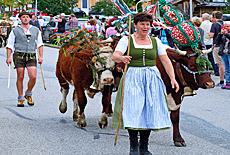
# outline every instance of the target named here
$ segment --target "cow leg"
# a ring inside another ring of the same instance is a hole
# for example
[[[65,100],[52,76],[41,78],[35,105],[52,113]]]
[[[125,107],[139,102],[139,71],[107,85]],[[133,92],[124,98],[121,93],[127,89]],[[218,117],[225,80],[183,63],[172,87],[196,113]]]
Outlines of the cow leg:
[[[85,107],[87,103],[87,99],[85,95],[84,90],[82,87],[77,87],[75,84],[75,90],[77,98],[78,104],[80,110],[78,120],[77,126],[80,127],[86,127],[86,121],[84,111]]]
[[[171,111],[171,114],[170,115],[173,126],[173,137],[174,145],[178,147],[186,147],[186,144],[183,138],[181,137],[179,129],[179,118],[180,108],[179,108],[175,111]]]
[[[66,89],[63,87],[61,87],[62,99],[62,100],[59,106],[59,110],[61,113],[65,113],[67,110],[67,105],[66,98],[68,94],[69,90],[69,89],[70,88]]]
[[[112,86],[104,86],[103,92],[102,95],[103,95],[102,99],[102,103],[103,107],[101,119],[100,117],[99,122],[99,127],[101,128],[105,128],[103,129],[107,128],[108,122],[108,116],[112,116],[112,112],[113,114],[112,109],[111,99],[112,89],[113,89]]]
[[[78,103],[77,96],[75,92],[75,91],[74,89],[73,98],[73,106],[74,104],[73,109],[74,107],[73,115],[73,119],[74,121],[78,121]]]

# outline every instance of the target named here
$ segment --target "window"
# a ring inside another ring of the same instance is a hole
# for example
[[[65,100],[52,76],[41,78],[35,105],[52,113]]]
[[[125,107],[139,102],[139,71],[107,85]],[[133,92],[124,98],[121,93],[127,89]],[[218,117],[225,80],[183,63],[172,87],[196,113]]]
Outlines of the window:
[[[82,8],[87,8],[88,4],[87,6],[87,1],[89,0],[83,0],[82,3]]]

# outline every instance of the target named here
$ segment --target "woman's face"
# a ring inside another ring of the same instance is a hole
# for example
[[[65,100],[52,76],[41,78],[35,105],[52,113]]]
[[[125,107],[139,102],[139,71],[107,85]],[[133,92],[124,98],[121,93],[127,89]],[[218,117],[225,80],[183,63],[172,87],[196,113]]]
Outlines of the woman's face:
[[[143,22],[138,22],[136,25],[134,22],[134,26],[136,29],[138,34],[139,33],[141,35],[147,35],[149,32],[151,25],[150,27],[150,22],[148,21],[141,21]]]

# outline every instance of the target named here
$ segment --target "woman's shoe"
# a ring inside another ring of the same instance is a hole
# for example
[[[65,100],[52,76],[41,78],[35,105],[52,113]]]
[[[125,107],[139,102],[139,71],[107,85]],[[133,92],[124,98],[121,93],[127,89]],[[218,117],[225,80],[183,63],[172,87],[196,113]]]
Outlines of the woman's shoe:
[[[134,138],[130,138],[130,151],[129,155],[139,155],[139,151],[138,138],[136,137]]]
[[[140,155],[152,155],[152,153],[148,151],[148,139],[141,139],[140,142],[139,151],[140,149]]]

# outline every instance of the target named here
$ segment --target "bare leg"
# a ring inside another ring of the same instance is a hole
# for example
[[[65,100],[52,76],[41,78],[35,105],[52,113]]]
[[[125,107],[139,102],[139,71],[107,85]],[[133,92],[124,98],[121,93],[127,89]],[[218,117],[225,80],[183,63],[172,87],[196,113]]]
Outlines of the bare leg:
[[[223,64],[218,64],[219,69],[220,81],[224,81],[225,70]]]
[[[29,79],[28,84],[28,89],[26,90],[31,91],[32,91],[33,87],[35,86],[37,73],[37,67],[33,66],[29,66],[31,67],[27,67]]]
[[[18,96],[23,96],[23,86],[24,74],[25,68],[21,67],[18,67],[16,68],[17,72],[17,79],[16,84],[18,92]]]

